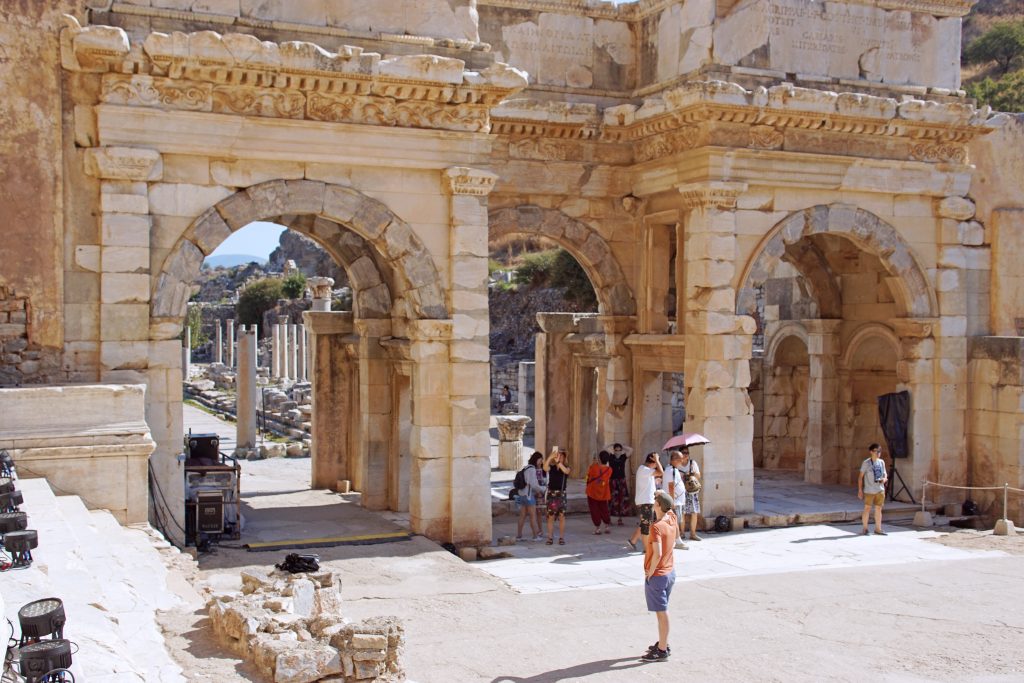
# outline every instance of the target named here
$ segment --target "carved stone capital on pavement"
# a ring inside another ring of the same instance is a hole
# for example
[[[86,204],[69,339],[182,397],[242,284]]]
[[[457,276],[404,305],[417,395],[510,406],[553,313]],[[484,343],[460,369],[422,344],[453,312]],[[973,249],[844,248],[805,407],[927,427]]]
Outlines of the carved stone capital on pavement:
[[[522,415],[504,415],[495,417],[499,434],[499,440],[503,442],[513,442],[522,440],[526,427],[532,420],[530,417]]]
[[[746,191],[747,183],[713,181],[682,185],[677,188],[682,196],[683,207],[687,209],[734,209],[739,195]]]
[[[443,179],[445,188],[448,193],[455,195],[486,196],[493,190],[498,176],[488,171],[466,167],[450,167],[443,172]]]

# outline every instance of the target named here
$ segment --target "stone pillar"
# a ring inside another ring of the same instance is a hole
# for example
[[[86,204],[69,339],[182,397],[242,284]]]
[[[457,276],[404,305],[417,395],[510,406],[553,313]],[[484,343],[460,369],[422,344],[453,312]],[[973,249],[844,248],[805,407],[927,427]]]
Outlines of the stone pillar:
[[[358,338],[357,346],[361,437],[360,449],[352,460],[351,477],[354,487],[362,493],[362,505],[368,509],[381,510],[388,508],[388,473],[390,447],[394,431],[391,365],[387,352],[381,343],[383,338],[391,335],[391,321],[379,319],[354,319],[354,328]],[[421,448],[434,450],[427,435],[422,435],[422,439],[414,440]],[[414,531],[418,532],[416,522],[412,521]],[[435,450],[431,457],[439,457]]]
[[[632,355],[625,343],[626,338],[635,331],[636,318],[628,316],[599,316],[605,335],[605,353],[609,358],[605,374],[604,389],[606,393],[604,424],[603,434],[599,435],[600,447],[607,444],[620,443],[636,446],[630,443],[633,430],[631,403],[635,390],[635,383],[632,373]]]
[[[238,337],[239,361],[236,389],[237,449],[250,449],[256,447],[257,429],[256,339],[255,329],[248,328],[244,325],[239,327]]]
[[[298,349],[298,324],[289,324],[287,353],[288,373],[291,379],[297,381],[299,380],[297,369]]]
[[[222,323],[219,319],[215,321],[215,333],[214,352],[212,362],[219,364],[223,364],[223,328]]]
[[[296,334],[295,333],[296,356],[296,380],[300,382],[306,381],[306,332],[303,324],[299,324],[295,326]]]
[[[908,433],[910,457],[897,460],[895,464],[903,480],[919,501],[924,478],[955,485],[967,485],[967,460],[963,455],[966,451],[966,376],[963,385],[959,383],[961,373],[967,375],[961,357],[955,354],[962,348],[966,356],[966,340],[959,335],[947,338],[932,336],[937,332],[941,334],[940,319],[898,318],[889,321],[900,341],[900,358],[897,365],[898,390],[907,389],[911,394]],[[928,491],[932,502],[961,500],[960,494],[947,488]],[[951,358],[943,358],[943,353],[951,353]],[[942,382],[938,381],[937,373],[942,373]]]
[[[236,344],[235,321],[232,319],[227,319],[227,334],[226,363],[228,367],[233,369],[235,366],[235,348]]]
[[[331,310],[332,294],[334,281],[331,277],[310,277],[307,282],[312,294],[312,311],[327,312]]]
[[[363,448],[362,431],[362,415],[359,408],[360,383],[357,363],[353,359],[358,343],[354,336],[352,312],[304,312],[303,319],[311,342],[313,363],[311,373],[319,377],[312,390],[311,465],[311,487],[317,489],[336,489],[338,480],[349,480],[357,490],[362,481],[355,476],[356,455]]]
[[[839,421],[838,407],[839,383],[836,372],[839,350],[838,331],[842,321],[835,319],[810,319],[802,321],[808,333],[807,345],[809,361],[808,410],[805,469],[805,481],[817,484],[840,484]]]
[[[183,331],[182,357],[181,361],[183,382],[189,380],[191,364],[191,328],[186,324]]]
[[[735,315],[736,293],[732,283],[737,271],[735,206],[737,197],[747,187],[740,183],[709,182],[679,187],[686,218],[680,239],[685,240],[685,248],[676,251],[685,258],[684,273],[686,307],[683,328],[685,336],[685,403],[687,415],[685,431],[702,433],[712,443],[694,450],[704,478],[702,511],[705,518],[753,511],[753,408],[747,395],[755,321],[752,317]]]
[[[523,415],[505,415],[496,417],[499,436],[498,467],[503,470],[517,471],[524,466],[523,449],[523,437],[526,427],[531,421],[530,417]]]
[[[519,412],[524,415],[532,417],[534,413],[535,393],[535,379],[536,361],[521,361],[518,366],[518,373],[517,392],[518,396]],[[530,425],[526,426],[527,431],[532,431]]]
[[[441,329],[431,325],[428,336],[439,341],[422,342],[429,346],[450,351],[449,357],[438,360],[439,367],[427,374],[444,372],[450,382],[449,450],[451,465],[448,478],[450,490],[450,540],[455,543],[478,544],[491,543],[490,456],[489,422],[490,408],[489,386],[488,239],[487,196],[494,187],[498,176],[487,171],[455,166],[442,172],[442,188],[449,197],[449,216],[450,300],[455,311],[450,329]],[[434,393],[438,388],[417,389],[417,379],[413,376],[414,426],[429,417],[432,431],[444,430],[441,416],[434,417],[420,405],[421,400]],[[418,515],[423,528],[436,530],[444,527],[431,521],[421,495]],[[449,333],[450,349],[440,338]],[[424,370],[416,368],[421,384]]]
[[[279,377],[286,380],[290,379],[288,364],[287,360],[288,356],[289,319],[286,315],[278,318],[279,325],[278,356]]]
[[[314,376],[313,355],[311,340],[311,334],[307,326],[304,325],[305,335],[304,341],[305,357],[306,381],[312,382]]]
[[[280,377],[280,325],[276,323],[272,325],[271,332],[271,378],[276,379]]]
[[[572,374],[572,352],[565,338],[577,331],[577,314],[567,313],[537,313],[537,322],[542,331],[536,335],[535,350],[535,442],[539,451],[546,452],[555,445],[568,447],[571,428],[571,412],[568,408],[572,399],[569,379]]]

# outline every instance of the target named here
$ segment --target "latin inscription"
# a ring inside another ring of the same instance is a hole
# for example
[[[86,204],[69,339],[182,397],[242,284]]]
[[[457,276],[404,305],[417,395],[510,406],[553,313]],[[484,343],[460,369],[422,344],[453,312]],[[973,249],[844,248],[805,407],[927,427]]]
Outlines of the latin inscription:
[[[921,56],[910,43],[913,33],[913,27],[906,13],[889,12],[868,7],[845,5],[834,3],[797,3],[771,2],[764,5],[773,46],[789,52],[797,64],[817,56],[825,56],[830,60],[858,60],[875,52],[879,61],[920,63]]]

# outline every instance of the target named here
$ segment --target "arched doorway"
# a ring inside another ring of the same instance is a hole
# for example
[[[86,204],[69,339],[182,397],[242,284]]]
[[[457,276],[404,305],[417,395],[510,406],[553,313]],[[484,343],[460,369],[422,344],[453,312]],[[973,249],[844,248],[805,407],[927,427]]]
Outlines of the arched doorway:
[[[807,427],[808,417],[809,359],[806,342],[806,335],[777,333],[773,346],[765,356],[767,370],[763,384],[763,435],[761,465],[764,469],[793,471],[803,475],[805,470]]]
[[[407,333],[418,324],[440,320],[442,328],[449,317],[443,284],[432,257],[412,228],[382,203],[350,188],[317,181],[268,181],[230,195],[199,216],[182,235],[155,272],[150,307],[152,333],[162,340],[180,330],[190,289],[205,256],[232,233],[258,219],[281,224],[314,239],[345,269],[353,290],[353,313],[316,313],[306,319],[311,331],[316,381],[313,394],[313,486],[329,488],[346,478],[362,494],[362,504],[372,509],[409,509],[414,528],[426,516],[414,506],[436,503],[416,495],[423,473],[416,468],[427,455],[432,461],[437,454],[421,452],[430,446],[423,434],[432,428],[423,413],[431,409],[416,400],[417,393],[437,394],[438,386],[425,387],[437,373],[424,373],[411,343],[388,343],[391,338]],[[166,403],[148,407],[172,423],[181,424],[181,401],[172,394]],[[156,475],[166,481],[164,488],[181,495],[180,473],[165,461]]]

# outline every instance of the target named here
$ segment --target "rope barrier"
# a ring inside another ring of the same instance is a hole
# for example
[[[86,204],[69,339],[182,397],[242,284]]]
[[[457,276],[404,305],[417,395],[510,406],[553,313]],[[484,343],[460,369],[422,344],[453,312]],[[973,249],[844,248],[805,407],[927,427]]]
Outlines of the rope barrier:
[[[1003,490],[1003,509],[1002,520],[1007,520],[1008,495],[1010,491],[1024,494],[1024,489],[1012,487],[1007,483],[1002,486],[961,486],[944,484],[927,480],[923,482],[921,506],[921,511],[926,512],[925,508],[927,487],[930,485],[933,486],[961,490]]]

